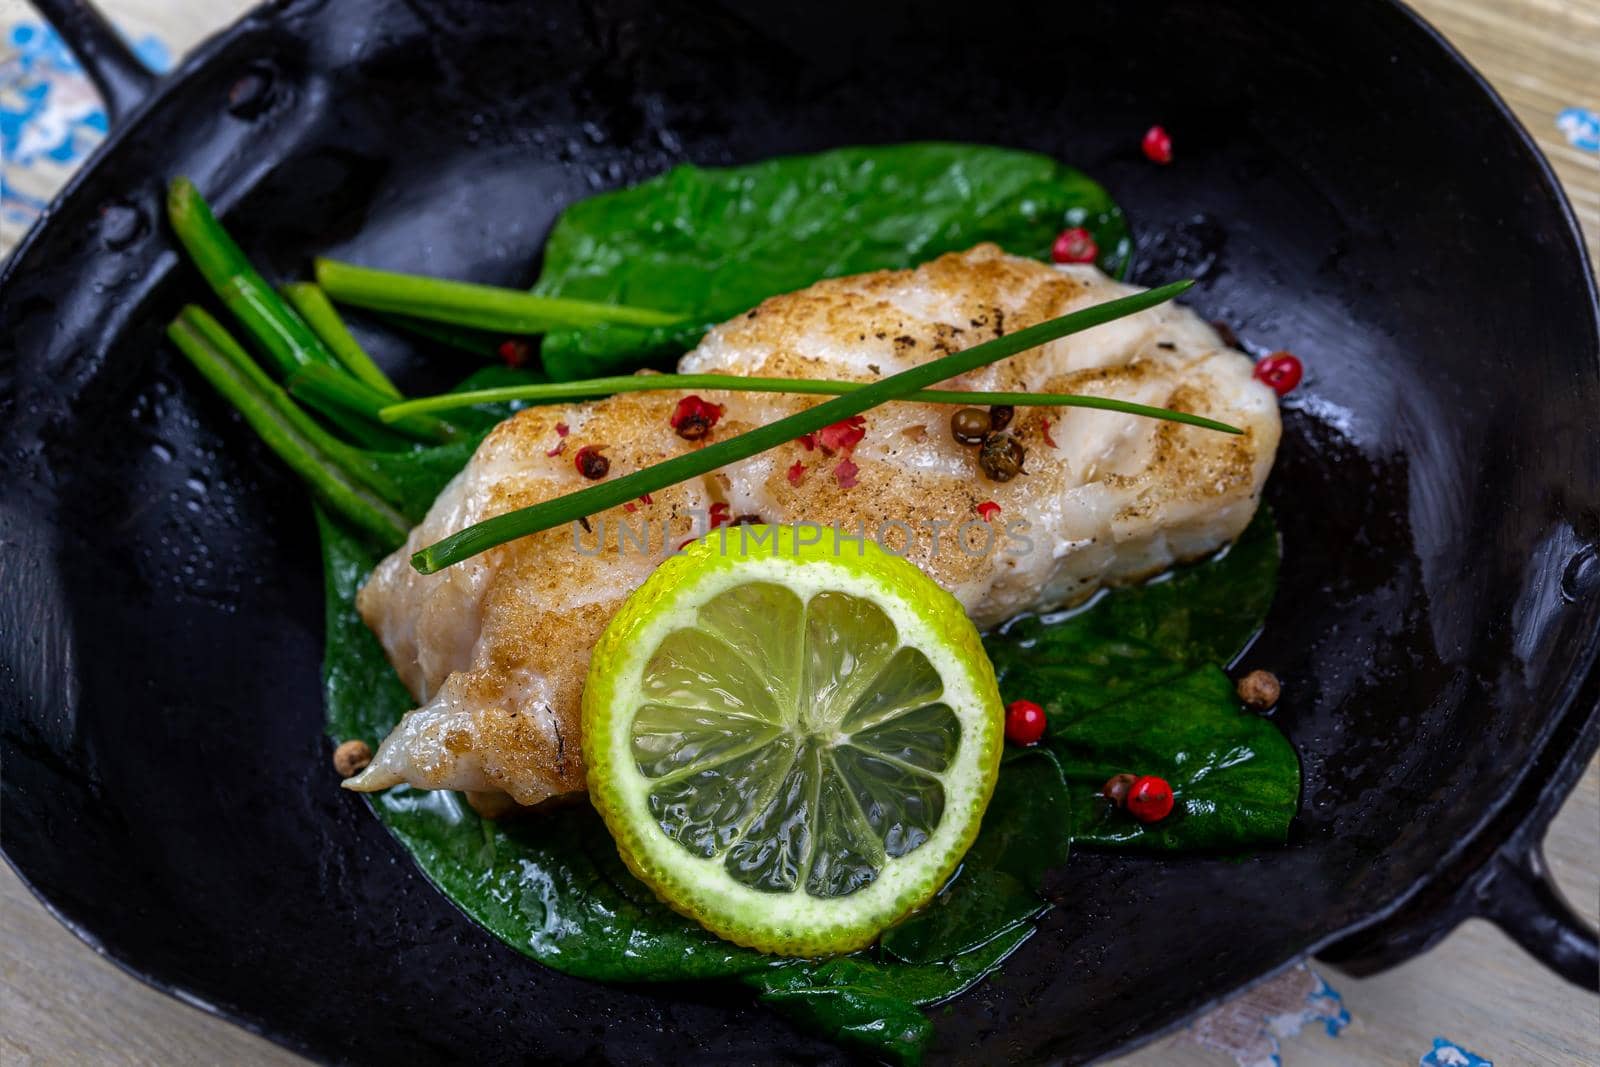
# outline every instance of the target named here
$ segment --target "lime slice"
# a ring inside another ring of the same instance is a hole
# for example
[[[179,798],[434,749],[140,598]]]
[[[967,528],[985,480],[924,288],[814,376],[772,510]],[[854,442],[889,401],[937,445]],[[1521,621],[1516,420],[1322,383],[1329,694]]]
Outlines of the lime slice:
[[[997,776],[1004,719],[992,667],[959,603],[913,566],[870,542],[838,537],[826,529],[756,526],[718,530],[662,565],[624,604],[595,647],[583,699],[584,748],[590,792],[629,868],[668,904],[729,941],[777,954],[814,955],[855,950],[928,900],[947,880],[976,835]]]

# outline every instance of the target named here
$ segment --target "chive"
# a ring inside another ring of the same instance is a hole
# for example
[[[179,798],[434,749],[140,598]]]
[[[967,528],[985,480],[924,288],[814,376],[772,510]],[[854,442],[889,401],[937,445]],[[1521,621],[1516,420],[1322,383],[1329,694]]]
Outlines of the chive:
[[[370,455],[331,434],[320,422],[306,414],[249,356],[223,325],[202,308],[190,304],[183,310],[187,320],[206,337],[212,347],[231,359],[274,405],[283,417],[321,452],[331,458],[340,468],[394,508],[404,510],[407,498],[401,486],[388,475]],[[345,419],[352,428],[373,430],[377,429],[341,410],[336,410],[335,424]]]
[[[171,224],[200,272],[234,315],[286,376],[305,366],[339,367],[337,360],[312,329],[264,280],[216,218],[191,181],[179,176],[168,185],[168,211]],[[350,412],[318,398],[308,402],[350,438],[371,448],[405,448],[404,440],[353,417]]]
[[[285,375],[310,362],[336,366],[335,358],[299,314],[290,308],[248,261],[241,249],[216,219],[208,205],[189,178],[176,177],[169,184],[167,205],[170,224],[204,278],[234,315]]]
[[[409,450],[415,442],[407,437],[376,423],[319,393],[294,394],[299,401],[340,432],[344,441],[362,450],[381,452],[401,452]],[[289,386],[296,376],[308,368],[302,368],[284,382]]]
[[[303,436],[319,451],[327,454],[353,475],[375,489],[383,486],[381,477],[359,452],[327,431],[323,426],[299,409],[287,393],[262,370],[220,322],[204,309],[196,305],[187,305],[178,316],[205,338],[212,349],[229,359],[273,405],[299,435]],[[386,486],[382,491],[387,499],[389,490]]]
[[[869,383],[712,374],[662,374],[615,376],[568,382],[528,384],[465,391],[409,400],[383,407],[377,414],[387,423],[419,413],[452,410],[482,404],[521,401],[545,401],[603,396],[617,393],[685,389],[769,392],[812,395],[845,395],[860,391]],[[1230,434],[1241,434],[1243,430],[1228,424],[1190,413],[1111,398],[1070,394],[935,390],[920,390],[895,399],[903,401],[944,404],[1090,408],[1187,424]]]
[[[298,282],[282,286],[282,294],[299,313],[328,349],[356,379],[397,400],[402,399],[402,394],[365,351],[350,332],[323,290],[314,283]]]
[[[603,483],[482,521],[421,549],[411,557],[412,566],[421,573],[432,573],[513,539],[545,530],[707,473],[908,394],[1045,343],[1159,305],[1192,287],[1193,281],[1184,281],[1088,307],[912,368],[761,427]]]
[[[499,355],[499,345],[506,339],[505,335],[421,319],[397,313],[377,311],[377,317],[399,328],[415,334],[444,346],[487,359],[497,359]]]
[[[456,428],[443,420],[424,414],[403,415],[392,419],[381,419],[381,413],[393,399],[338,369],[310,364],[295,371],[286,381],[289,393],[323,411],[328,405],[381,426],[384,422],[415,438],[436,443],[447,443],[459,436]]]
[[[168,326],[167,335],[199,371],[238,410],[258,436],[304,480],[325,504],[389,549],[404,543],[410,523],[386,501],[374,493],[355,466],[360,457],[315,424],[250,358],[220,323],[198,306],[189,305]]]
[[[686,316],[658,310],[542,296],[521,290],[386,271],[320,258],[315,261],[315,277],[328,296],[341,303],[428,320],[511,334],[543,333],[555,328],[612,324],[638,326],[665,326],[685,322]]]

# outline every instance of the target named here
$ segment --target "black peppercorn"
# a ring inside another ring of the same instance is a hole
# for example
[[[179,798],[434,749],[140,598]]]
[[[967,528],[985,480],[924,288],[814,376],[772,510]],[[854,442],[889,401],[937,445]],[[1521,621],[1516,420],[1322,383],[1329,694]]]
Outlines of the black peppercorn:
[[[989,408],[989,428],[993,431],[1000,431],[1006,429],[1012,421],[1015,411],[1014,407],[1010,405],[994,405]]]
[[[1002,432],[994,432],[984,437],[980,448],[978,460],[980,469],[991,480],[999,482],[1011,481],[1018,473],[1024,473],[1025,449],[1012,435]]]
[[[963,408],[958,410],[951,416],[951,429],[954,437],[959,443],[971,445],[980,443],[991,430],[991,416],[978,408]]]

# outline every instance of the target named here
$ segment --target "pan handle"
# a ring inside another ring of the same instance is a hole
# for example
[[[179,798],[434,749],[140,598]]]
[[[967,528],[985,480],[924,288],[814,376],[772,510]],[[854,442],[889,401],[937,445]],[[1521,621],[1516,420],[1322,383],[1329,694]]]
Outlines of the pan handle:
[[[73,53],[101,94],[109,122],[115,124],[144,98],[155,84],[157,76],[139,60],[118,32],[89,0],[31,0],[40,14],[53,27]]]
[[[1532,843],[1521,850],[1509,849],[1500,852],[1476,890],[1477,913],[1497,926],[1543,964],[1571,982],[1593,991],[1600,991],[1600,944],[1596,930],[1578,915],[1554,883],[1539,843]]]

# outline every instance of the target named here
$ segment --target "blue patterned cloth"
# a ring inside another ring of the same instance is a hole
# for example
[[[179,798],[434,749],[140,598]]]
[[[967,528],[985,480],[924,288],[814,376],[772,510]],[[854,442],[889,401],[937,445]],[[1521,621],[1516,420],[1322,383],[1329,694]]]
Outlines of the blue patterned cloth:
[[[1492,1062],[1477,1055],[1442,1037],[1434,1037],[1432,1049],[1419,1058],[1418,1067],[1493,1067]]]
[[[1588,108],[1578,107],[1569,107],[1559,113],[1556,120],[1556,125],[1566,136],[1570,144],[1581,150],[1600,154],[1600,112]]]
[[[76,166],[100,142],[107,130],[107,117],[98,96],[83,69],[55,32],[38,22],[23,21],[4,27],[4,44],[0,51],[0,158],[5,162],[0,174],[0,215],[9,226],[29,224]],[[166,71],[172,60],[168,49],[157,37],[146,36],[132,43],[137,55],[155,71]]]

